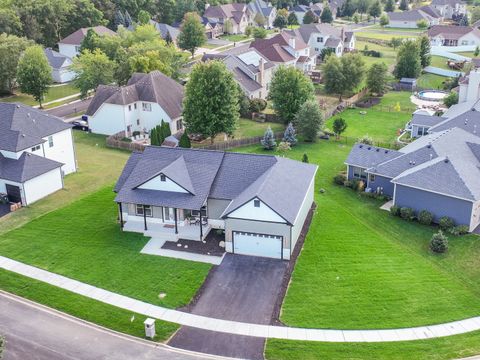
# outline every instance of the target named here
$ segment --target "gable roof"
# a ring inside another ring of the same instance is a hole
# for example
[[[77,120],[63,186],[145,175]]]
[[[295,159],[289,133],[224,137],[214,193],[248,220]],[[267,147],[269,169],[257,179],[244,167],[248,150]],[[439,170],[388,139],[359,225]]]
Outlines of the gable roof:
[[[362,167],[369,168],[402,155],[399,151],[391,150],[373,146],[365,144],[357,143],[352,148],[345,162],[345,163],[349,165]]]
[[[4,157],[0,152],[0,179],[8,180],[14,182],[23,183],[36,177],[62,166],[63,164],[44,157],[39,156],[31,153],[24,152],[19,158],[18,160]]]
[[[152,24],[160,34],[163,39],[167,39],[167,36],[171,36],[170,37],[173,42],[176,42],[177,38],[180,33],[180,29],[176,27],[174,27],[168,24],[163,23],[159,23],[153,20],[150,20],[150,24]]]
[[[468,132],[473,134],[480,135],[480,112],[473,108],[456,116],[446,119],[443,118],[443,121],[439,122],[433,126],[429,129],[429,133],[435,133],[440,132],[456,127],[464,130]]]
[[[431,3],[431,5],[449,5],[454,6],[457,4],[467,4],[463,1],[457,0],[432,0]]]
[[[89,29],[93,29],[97,34],[101,36],[104,35],[118,35],[114,31],[109,29],[104,26],[97,26],[93,27],[81,28],[69,35],[62,39],[59,43],[60,44],[81,45],[82,42],[85,37],[86,36]]]
[[[296,59],[291,53],[286,50],[286,48],[290,47],[289,40],[294,38],[295,42],[295,50],[300,50],[309,46],[300,38],[285,31],[279,34],[278,34],[271,38],[267,39],[257,39],[250,44],[250,48],[254,48],[267,58],[269,60],[275,62],[288,62]]]
[[[175,119],[181,116],[183,107],[182,105],[184,94],[183,86],[159,71],[155,70],[148,74],[138,73],[133,74],[126,86],[118,86],[100,85],[97,89],[95,95],[86,111],[86,115],[93,116],[103,103],[122,105],[126,105],[138,101],[142,101],[158,103],[171,119]]]
[[[21,151],[44,142],[43,138],[54,134],[72,127],[72,125],[66,123],[54,116],[37,109],[18,103],[0,103],[0,150],[15,152]]]
[[[432,16],[428,13],[432,13],[434,11],[427,10],[427,12],[423,11],[420,9],[413,9],[411,10],[404,11],[398,12],[388,12],[387,14],[391,22],[392,21],[418,21],[424,19],[428,21],[430,21],[438,17],[436,16]]]
[[[318,166],[272,156],[189,149],[150,146],[145,149],[144,153],[134,153],[127,163],[115,187],[117,194],[115,201],[120,202],[145,204],[197,210],[203,206],[208,198],[232,200],[224,216],[255,197],[259,198],[288,222],[293,224],[299,211],[308,188],[314,178]],[[174,180],[183,187],[192,189],[191,193],[178,193],[166,191],[139,189],[138,185],[163,172],[170,172],[166,176]]]
[[[249,11],[247,4],[243,3],[229,3],[231,4],[226,4],[214,6],[210,6],[206,9],[204,13],[204,17],[211,18],[226,19],[230,19],[234,20],[237,24],[240,23],[241,18]]]
[[[71,60],[69,57],[59,53],[59,52],[55,51],[50,48],[45,48],[44,51],[50,66],[54,69],[60,69],[63,67],[69,66],[71,64]]]
[[[467,34],[471,33],[475,35],[480,38],[480,32],[477,28],[473,28],[470,26],[465,26],[443,25],[434,25],[428,29],[427,33],[429,37],[441,36],[446,39],[458,39]]]
[[[439,116],[419,114],[413,114],[411,121],[410,121],[412,125],[421,126],[425,126],[430,127],[438,124],[445,120],[445,118]]]

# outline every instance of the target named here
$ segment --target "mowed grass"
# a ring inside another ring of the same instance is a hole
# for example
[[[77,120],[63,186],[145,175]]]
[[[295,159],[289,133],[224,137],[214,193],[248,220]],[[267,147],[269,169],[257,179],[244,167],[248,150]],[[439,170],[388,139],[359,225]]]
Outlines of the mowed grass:
[[[341,117],[346,121],[348,126],[346,130],[342,135],[350,138],[354,141],[359,138],[365,135],[369,135],[379,142],[390,143],[394,142],[398,136],[398,130],[404,127],[407,121],[411,118],[411,114],[407,112],[398,112],[393,109],[396,103],[399,103],[401,109],[413,109],[414,105],[410,101],[411,92],[394,92],[393,91],[384,95],[379,105],[364,109],[356,108],[346,110],[337,116],[330,118],[326,123],[326,127],[330,130],[332,130],[334,119]],[[366,111],[365,115],[359,114]]]
[[[123,333],[142,338],[145,336],[144,325],[145,316],[128,311],[88,298],[54,286],[1,269],[0,272],[0,286],[2,290],[12,293],[22,297],[69,314],[76,317]],[[180,327],[175,324],[157,320],[156,323],[156,335],[153,341],[165,341]]]
[[[417,80],[417,86],[421,88],[428,89],[443,89],[444,81],[449,78],[438,75],[429,73],[423,73]]]
[[[378,32],[376,31],[368,31],[369,30],[355,32],[355,36],[358,38],[365,38],[381,40],[389,41],[393,38],[410,39],[414,39],[418,37],[419,36],[415,33],[409,34],[399,34],[393,31]],[[362,40],[364,39],[359,39]]]
[[[110,185],[67,206],[36,219],[21,227],[3,235],[0,239],[0,254],[7,257],[102,288],[154,304],[173,308],[187,304],[203,282],[210,268],[208,264],[180,260],[156,256],[140,254],[140,250],[145,246],[149,239],[140,234],[123,232],[117,222],[117,208],[114,202],[114,194]],[[167,295],[163,298],[158,297],[162,293]]]
[[[50,102],[59,99],[75,94],[79,93],[79,90],[71,84],[65,84],[67,85],[55,86],[50,87],[47,93],[43,102],[44,103]],[[33,106],[38,104],[31,95],[25,94],[18,91],[15,95],[7,97],[0,98],[0,102],[19,102],[28,105]]]
[[[431,61],[430,65],[436,67],[443,69],[450,70],[451,70],[447,65],[448,58],[447,60],[447,58],[433,55],[432,57],[431,55]]]
[[[267,128],[269,127],[275,132],[281,131],[285,129],[284,125],[279,123],[265,122],[263,123],[243,118],[239,120],[238,126],[234,133],[234,138],[245,138],[250,137],[263,136]]]
[[[379,58],[362,55],[364,61],[367,69],[374,63],[379,63],[383,62],[390,68],[392,68],[396,61],[396,51],[392,47],[384,46],[364,41],[356,41],[356,49],[361,52],[366,47],[370,50],[378,51],[382,53],[382,57]]]

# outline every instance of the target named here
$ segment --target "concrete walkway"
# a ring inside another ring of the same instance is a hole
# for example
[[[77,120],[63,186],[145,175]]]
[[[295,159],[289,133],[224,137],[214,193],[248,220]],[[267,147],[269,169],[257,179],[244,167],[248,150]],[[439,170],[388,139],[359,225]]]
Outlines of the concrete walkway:
[[[231,334],[268,338],[330,342],[388,342],[417,340],[450,336],[480,330],[480,317],[476,317],[443,324],[411,328],[376,330],[343,330],[321,329],[310,329],[287,327],[254,324],[217,319],[188,313],[153,305],[108,291],[56,274],[7,258],[0,256],[0,268],[65,289],[72,292],[130,311],[154,318],[196,328]]]

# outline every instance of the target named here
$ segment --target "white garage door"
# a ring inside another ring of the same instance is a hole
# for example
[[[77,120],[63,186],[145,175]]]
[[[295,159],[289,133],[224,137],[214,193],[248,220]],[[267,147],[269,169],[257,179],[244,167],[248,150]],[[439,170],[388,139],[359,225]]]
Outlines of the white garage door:
[[[273,235],[238,232],[234,231],[233,233],[234,253],[239,254],[275,258],[282,259],[282,237]]]

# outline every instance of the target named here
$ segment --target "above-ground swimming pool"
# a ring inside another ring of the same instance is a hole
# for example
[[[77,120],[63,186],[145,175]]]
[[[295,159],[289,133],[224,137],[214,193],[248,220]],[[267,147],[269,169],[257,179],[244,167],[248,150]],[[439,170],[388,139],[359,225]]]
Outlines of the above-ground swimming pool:
[[[416,95],[419,99],[423,100],[432,101],[437,101],[439,102],[443,100],[448,94],[447,92],[439,90],[422,90],[424,91],[419,91]]]

